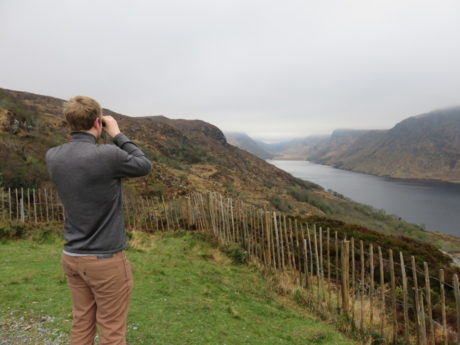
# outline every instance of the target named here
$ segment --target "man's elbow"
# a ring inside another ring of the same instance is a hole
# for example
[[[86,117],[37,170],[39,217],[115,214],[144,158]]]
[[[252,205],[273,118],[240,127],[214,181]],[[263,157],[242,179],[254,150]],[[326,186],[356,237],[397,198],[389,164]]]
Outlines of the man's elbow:
[[[145,159],[143,160],[142,169],[142,176],[144,176],[150,174],[152,170],[152,164],[150,160],[149,159]]]

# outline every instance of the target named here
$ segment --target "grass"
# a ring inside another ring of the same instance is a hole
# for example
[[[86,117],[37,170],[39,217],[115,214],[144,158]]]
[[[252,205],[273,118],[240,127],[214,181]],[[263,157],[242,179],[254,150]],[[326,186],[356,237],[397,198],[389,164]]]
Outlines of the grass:
[[[269,289],[268,285],[254,264],[239,265],[201,237],[199,233],[183,231],[174,233],[160,233],[153,235],[135,233],[131,234],[127,255],[133,266],[134,286],[128,319],[127,337],[129,344],[144,345],[194,344],[198,345],[213,344],[352,344],[352,342],[336,331],[331,326],[305,313],[303,308],[293,306]],[[0,245],[0,305],[10,318],[26,317],[30,319],[48,318],[47,328],[68,333],[71,323],[71,305],[70,296],[60,264],[62,240],[49,237],[38,242],[31,239],[4,240]]]

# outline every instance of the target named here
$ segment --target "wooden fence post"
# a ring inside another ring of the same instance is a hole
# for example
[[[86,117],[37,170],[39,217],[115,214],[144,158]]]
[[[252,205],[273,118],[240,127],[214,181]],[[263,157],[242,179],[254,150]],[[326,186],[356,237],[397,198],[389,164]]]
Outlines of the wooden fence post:
[[[18,222],[19,218],[19,203],[18,190],[19,189],[15,188],[15,193],[16,209],[16,219]]]
[[[314,269],[314,265],[313,254],[314,256],[313,250],[313,246],[309,228],[307,223],[307,231],[308,247],[310,254],[310,274],[311,278],[313,275]]]
[[[369,290],[370,310],[370,323],[371,327],[373,326],[374,308],[373,310],[374,304],[373,305],[374,295],[374,254],[373,245],[371,242],[369,246],[370,267],[370,281]]]
[[[253,251],[253,235],[254,233],[252,224],[251,219],[252,221],[252,211],[253,207],[251,206],[250,205],[247,209],[246,214],[246,220],[248,235],[248,250],[249,256],[251,256]]]
[[[43,193],[43,189],[40,188],[38,191],[39,207],[40,221],[43,221],[45,218],[44,213],[45,215],[43,208],[44,210],[42,197]]]
[[[280,226],[281,226],[284,239],[283,240],[283,245],[284,243],[286,257],[285,261],[287,260],[286,266],[287,266],[289,270],[293,270],[292,264],[290,258],[291,258],[291,254],[289,244],[289,238],[288,234],[286,217],[283,213],[282,217],[282,221]]]
[[[191,197],[190,195],[186,197],[187,209],[187,228],[190,229],[191,229],[193,221],[192,216],[192,206]],[[152,227],[153,229],[153,224]]]
[[[147,207],[149,211],[149,217],[151,225],[152,231],[153,232],[157,231],[158,229],[158,220],[156,216],[154,206],[153,197],[150,197],[146,199]],[[192,226],[193,220],[193,211],[192,200],[189,198],[188,200],[190,208],[189,210],[190,212],[189,217],[190,215],[190,224],[189,228],[193,227]]]
[[[273,212],[273,221],[275,233],[276,243],[277,251],[276,249],[277,259],[278,268],[282,269],[283,268],[281,263],[280,244],[279,236],[278,231],[278,227],[276,215],[276,212]]]
[[[321,282],[322,282],[324,276],[323,253],[323,234],[322,227],[320,227],[318,232],[319,238],[318,244],[319,246],[319,265],[320,269],[319,271]]]
[[[391,290],[392,300],[393,332],[393,343],[396,343],[397,335],[398,324],[397,321],[397,316],[396,295],[396,290],[395,275],[394,264],[393,253],[392,249],[389,249],[390,270]]]
[[[305,260],[304,261],[304,269],[305,275],[304,273],[305,279],[305,287],[307,287],[308,283],[308,256],[307,251],[306,240],[303,225],[301,221],[300,224],[299,224],[301,237],[300,238],[302,245],[304,253]],[[301,256],[300,254],[299,252],[299,256]]]
[[[220,235],[224,243],[226,243],[227,242],[226,233],[225,218],[224,220],[225,214],[224,216],[223,198],[221,194],[219,194],[219,198],[218,203],[220,206],[220,217],[221,219],[220,224],[221,232],[220,230]],[[250,252],[248,243],[248,239],[247,238],[246,245],[246,249],[249,253]],[[247,223],[245,220],[246,230],[247,228]]]
[[[22,223],[26,222],[25,221],[25,217],[24,200],[24,191],[22,186],[21,189],[21,194],[20,211],[20,218]]]
[[[349,245],[349,241],[343,240],[341,243],[341,248],[342,246],[341,253],[342,277],[342,309],[346,315],[349,311],[349,253],[350,246]]]
[[[234,200],[230,199],[230,210],[231,222],[232,236],[232,240],[235,244],[237,241],[236,237],[235,224],[234,218],[233,205],[233,201]]]
[[[283,226],[282,219],[283,219],[282,215],[279,215],[278,220],[279,224],[280,244],[281,254],[281,258],[283,270],[286,270],[285,251],[285,246],[286,238],[283,230]]]
[[[360,288],[360,328],[362,332],[364,329],[364,295],[365,291],[364,289],[365,271],[364,250],[364,245],[362,240],[360,240],[360,255],[361,267],[360,271],[361,275]]]
[[[256,207],[251,207],[251,252],[254,257],[256,255],[257,247],[257,235],[255,215],[256,213]]]
[[[267,265],[268,260],[267,249],[267,240],[266,236],[264,220],[265,220],[265,215],[264,210],[261,210],[260,214],[259,215],[259,219],[261,231],[261,241],[262,257],[262,261],[264,265]]]
[[[260,239],[261,232],[259,218],[260,211],[261,210],[257,209],[254,215],[255,231],[256,236],[255,237],[256,244],[256,257],[259,262],[261,261],[261,237]]]
[[[165,201],[163,195],[161,195],[162,202],[164,210],[166,221],[166,230],[169,231],[170,229],[169,219],[166,206]]]
[[[318,241],[316,227],[314,224],[314,238],[315,256],[316,268],[317,288],[317,298],[319,302],[320,297],[321,281],[320,264],[318,246]]]
[[[403,288],[403,296],[404,328],[404,338],[406,343],[409,344],[409,327],[408,306],[408,288],[407,277],[405,268],[405,264],[403,254],[400,250],[400,256],[401,272]]]
[[[351,250],[351,291],[350,289],[351,294],[350,298],[352,323],[353,327],[355,326],[355,295],[356,291],[355,282],[355,248],[354,237],[352,237],[350,242]]]
[[[27,206],[28,211],[28,215],[27,217],[30,222],[31,217],[31,213],[30,196],[30,188],[27,188],[27,200],[28,208]]]
[[[172,202],[174,206],[173,208],[174,212],[175,227],[177,224],[177,229],[175,230],[179,231],[181,230],[180,219],[180,212],[181,208],[180,205],[180,201],[178,197],[174,196],[173,195],[173,200]]]
[[[416,265],[414,256],[411,256],[411,260],[413,275],[413,281],[415,297],[415,304],[416,302],[415,309],[416,314],[417,328],[418,342],[422,345],[426,345],[426,331],[423,326],[424,322],[424,317],[423,312],[421,306],[421,300],[418,288],[418,283]]]
[[[385,320],[385,296],[384,289],[385,289],[384,282],[384,273],[383,258],[382,251],[380,246],[378,246],[379,263],[380,275],[380,290],[381,308],[380,319],[381,317],[380,324],[380,331],[383,337],[385,338],[384,332]]]
[[[272,259],[271,240],[271,234],[269,228],[269,213],[267,212],[266,211],[264,215],[265,223],[265,231],[267,242],[267,257],[268,259],[267,264],[271,266],[272,266]]]
[[[301,261],[302,255],[301,254],[299,238],[300,238],[300,229],[297,222],[297,219],[295,219],[295,240],[296,256],[295,256],[297,264],[298,270],[298,283],[300,284],[302,278],[301,277],[301,269],[302,269],[301,265]]]
[[[11,193],[11,188],[8,188],[8,196],[9,212],[9,219],[11,222],[12,218],[12,210]]]
[[[456,304],[456,309],[457,327],[457,344],[460,344],[460,299],[459,280],[457,274],[454,274],[453,281],[454,288],[454,292]]]
[[[327,228],[327,235],[326,239],[327,245],[327,275],[328,285],[327,283],[328,289],[328,307],[331,311],[332,307],[332,292],[331,271],[330,252],[330,230],[331,229]]]
[[[146,228],[148,228],[148,215],[145,208],[145,202],[143,197],[142,196],[140,197],[141,201],[140,210],[141,210],[140,214],[142,215],[141,219],[141,226],[140,224],[141,231],[145,231]],[[145,223],[145,227],[144,225]]]
[[[448,345],[447,321],[446,314],[446,303],[445,299],[444,274],[444,270],[440,269],[439,275],[440,285],[440,292],[442,320],[442,329],[443,343],[444,345]]]
[[[20,203],[20,219],[23,224],[25,221],[24,203],[24,200],[21,196]]]
[[[4,190],[2,186],[1,188],[1,210],[2,220],[5,220],[5,216],[4,199]]]
[[[336,269],[335,276],[336,280],[335,284],[336,288],[336,304],[337,312],[340,312],[340,303],[339,280],[339,253],[338,234],[336,230],[335,233],[335,263]]]
[[[51,216],[50,218],[52,221],[55,220],[54,215],[54,203],[55,205],[54,194],[53,189],[50,189],[50,200]]]
[[[276,268],[278,265],[276,254],[275,243],[275,238],[273,228],[272,218],[271,218],[269,213],[267,213],[268,228],[269,230],[270,235],[271,255],[273,264],[273,268],[277,269]]]
[[[36,225],[37,223],[37,204],[36,200],[35,187],[32,192],[33,196],[33,200],[34,214],[34,221]]]
[[[59,215],[58,218],[63,220],[64,218],[62,205],[62,201],[59,196],[59,195],[56,190],[55,195],[56,193],[56,198],[58,211],[57,211]]]
[[[49,210],[48,201],[47,190],[48,189],[44,188],[45,203],[46,217],[46,221],[49,222]]]
[[[425,290],[427,309],[429,324],[429,329],[430,341],[432,345],[435,345],[435,340],[434,327],[432,311],[431,294],[430,278],[429,274],[429,270],[427,262],[424,262],[424,268],[425,286]]]
[[[304,238],[303,242],[304,252],[305,274],[305,286],[306,288],[310,286],[309,280],[308,263],[308,259],[307,242],[305,238]]]
[[[293,232],[293,227],[291,218],[288,218],[289,230],[290,241],[291,251],[291,258],[293,270],[296,271],[297,269],[295,257],[294,237]]]

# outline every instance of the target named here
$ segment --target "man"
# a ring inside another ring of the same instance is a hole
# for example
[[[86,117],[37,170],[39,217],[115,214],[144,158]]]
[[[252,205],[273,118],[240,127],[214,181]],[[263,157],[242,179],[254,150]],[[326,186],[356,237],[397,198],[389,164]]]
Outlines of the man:
[[[61,261],[72,296],[73,319],[70,337],[70,345],[93,345],[96,332],[96,323],[99,327],[100,345],[125,345],[126,322],[129,300],[133,286],[132,274],[130,264],[125,255],[126,242],[122,204],[122,191],[121,178],[143,176],[149,174],[152,168],[151,163],[137,145],[132,142],[121,132],[115,119],[111,116],[102,116],[101,106],[90,97],[78,96],[69,100],[64,106],[64,113],[71,130],[70,142],[48,149],[45,159],[49,174],[54,183],[65,210],[64,235],[65,243]],[[112,139],[115,145],[96,143],[102,132],[106,132]]]

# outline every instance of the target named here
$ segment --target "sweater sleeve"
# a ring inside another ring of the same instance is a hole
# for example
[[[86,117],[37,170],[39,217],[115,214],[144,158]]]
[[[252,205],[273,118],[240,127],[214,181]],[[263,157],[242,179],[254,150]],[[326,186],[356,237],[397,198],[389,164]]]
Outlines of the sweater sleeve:
[[[114,178],[131,177],[138,177],[148,175],[152,169],[152,165],[150,161],[139,147],[134,143],[124,134],[121,132],[113,138],[113,142],[119,148],[115,150],[115,156],[113,164],[114,170]]]

